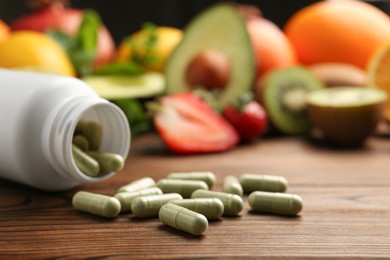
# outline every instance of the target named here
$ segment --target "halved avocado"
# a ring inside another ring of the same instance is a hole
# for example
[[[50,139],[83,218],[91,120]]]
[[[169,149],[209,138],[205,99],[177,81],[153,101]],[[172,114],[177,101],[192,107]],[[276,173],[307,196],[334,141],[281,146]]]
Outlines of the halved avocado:
[[[81,79],[97,92],[100,97],[112,100],[112,99],[127,98],[140,98],[149,97],[160,94],[164,91],[165,87],[165,82],[163,74],[156,72],[147,72],[142,74],[133,76],[115,75],[93,75],[87,76]]]
[[[217,4],[204,11],[194,18],[184,30],[185,34],[182,40],[175,49],[169,59],[166,65],[165,72],[167,84],[167,92],[172,93],[185,91],[191,88],[186,79],[186,72],[187,68],[191,62],[197,55],[203,51],[211,49],[219,51],[225,55],[229,62],[230,70],[229,81],[224,89],[217,98],[217,107],[221,109],[239,97],[241,93],[251,90],[255,75],[255,63],[253,50],[244,19],[239,15],[234,5],[226,4]]]

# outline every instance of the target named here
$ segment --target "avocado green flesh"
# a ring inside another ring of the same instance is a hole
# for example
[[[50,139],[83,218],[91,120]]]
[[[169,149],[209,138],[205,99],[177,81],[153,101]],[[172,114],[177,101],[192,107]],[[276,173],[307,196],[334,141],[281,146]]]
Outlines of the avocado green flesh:
[[[183,39],[175,49],[167,63],[165,72],[167,83],[167,92],[172,93],[185,91],[191,88],[185,77],[188,66],[195,56],[205,50],[214,49],[223,53],[227,58],[229,62],[230,70],[229,82],[224,90],[217,99],[217,107],[223,108],[238,97],[242,93],[250,90],[255,76],[255,67],[254,56],[250,39],[246,27],[245,21],[238,14],[233,5],[226,4],[218,4],[208,9],[196,17],[188,26],[185,30],[185,34]]]
[[[147,72],[141,75],[131,76],[122,76],[114,75],[110,76],[90,75],[81,79],[88,84],[91,88],[95,90],[100,97],[108,99],[129,98],[140,98],[153,96],[159,94],[163,92],[165,88],[165,82],[163,74],[156,72]]]

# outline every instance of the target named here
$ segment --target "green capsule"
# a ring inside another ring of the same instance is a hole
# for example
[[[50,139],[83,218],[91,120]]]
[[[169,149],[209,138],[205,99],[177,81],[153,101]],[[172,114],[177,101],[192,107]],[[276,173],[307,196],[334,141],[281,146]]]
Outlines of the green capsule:
[[[82,135],[83,130],[82,130],[86,122],[85,120],[80,120],[77,124],[75,129],[73,135]]]
[[[124,186],[120,187],[117,191],[117,193],[124,192],[129,192],[136,191],[149,188],[156,186],[156,184],[154,180],[152,178],[148,177],[144,177],[144,178],[139,179],[132,182]]]
[[[131,211],[131,207],[132,201],[136,198],[140,196],[155,195],[159,195],[163,194],[161,190],[162,189],[160,189],[156,187],[146,189],[137,191],[129,192],[123,192],[117,193],[114,197],[118,199],[120,201],[121,205],[121,212]]]
[[[235,194],[232,194],[221,192],[205,190],[195,190],[192,195],[191,198],[217,198],[221,200],[224,206],[224,215],[238,215],[241,211],[243,208],[243,201],[241,197]]]
[[[208,219],[217,219],[221,217],[224,211],[224,206],[221,200],[216,198],[196,198],[194,199],[190,199],[176,200],[169,202],[174,204],[188,209],[194,211],[203,215]]]
[[[81,132],[88,140],[90,145],[90,149],[93,150],[97,150],[99,149],[102,137],[102,129],[101,125],[96,122],[92,121],[89,121],[84,123],[80,126],[81,128]]]
[[[100,173],[104,174],[107,173],[120,171],[124,166],[124,159],[121,155],[113,153],[104,152],[92,151],[88,151],[87,154],[93,158],[99,163],[100,167]]]
[[[160,208],[159,214],[159,218],[164,224],[183,231],[187,232],[194,235],[202,235],[208,228],[208,223],[207,218],[203,215],[188,209],[171,203],[167,203]]]
[[[73,196],[72,203],[74,208],[78,210],[103,217],[110,218],[116,217],[120,213],[121,207],[119,200],[113,197],[108,196],[100,194],[92,193],[83,191],[79,191]]]
[[[91,177],[95,177],[99,175],[100,169],[99,163],[93,158],[81,150],[81,149],[74,145],[72,145],[72,154],[76,165],[79,170],[86,175]]]
[[[168,194],[157,195],[145,196],[141,196],[134,199],[131,206],[131,210],[134,215],[141,218],[158,216],[159,211],[162,206],[170,201],[175,200],[183,199],[181,195],[177,193],[166,193]]]
[[[190,198],[192,193],[196,190],[199,189],[203,189],[208,190],[208,185],[203,181],[191,180],[169,179],[162,179],[158,181],[156,185],[164,192],[162,193],[177,193],[181,194],[184,198]]]
[[[192,180],[198,180],[206,182],[210,190],[213,187],[216,181],[216,179],[215,175],[211,172],[173,172],[175,173],[171,173],[166,177],[169,179],[173,179]]]
[[[285,192],[287,188],[288,183],[286,179],[284,177],[280,176],[263,175],[249,174],[244,174],[240,176],[240,181],[241,185],[243,188],[244,192],[249,194],[250,193],[254,191],[258,191],[279,192]]]
[[[238,195],[242,197],[243,195],[243,189],[237,177],[233,176],[229,176],[225,177],[223,185],[223,192],[228,193],[234,194]]]
[[[250,194],[248,198],[250,207],[255,211],[267,213],[286,215],[291,215],[293,216],[298,214],[303,208],[302,201],[301,197],[297,195],[293,194],[279,193],[269,192],[255,191]]]
[[[89,143],[87,139],[82,135],[75,135],[74,137],[73,135],[72,143],[78,147],[83,151],[88,151],[89,149]]]

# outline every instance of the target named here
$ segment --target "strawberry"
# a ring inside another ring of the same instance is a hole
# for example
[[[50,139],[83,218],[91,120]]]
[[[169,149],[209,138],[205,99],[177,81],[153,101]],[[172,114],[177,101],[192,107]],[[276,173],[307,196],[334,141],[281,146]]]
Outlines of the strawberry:
[[[206,102],[192,92],[183,92],[162,97],[159,102],[159,106],[154,116],[154,121],[156,128],[164,142],[169,149],[179,154],[194,154],[215,152],[219,152],[227,150],[235,146],[238,142],[239,138],[233,127],[221,116],[214,111]]]
[[[266,113],[264,109],[258,102],[254,100],[250,100],[235,106],[231,105],[226,107],[223,112],[223,116],[235,129],[240,136],[240,140],[244,142],[248,142],[253,141],[264,133],[266,129],[268,120]]]

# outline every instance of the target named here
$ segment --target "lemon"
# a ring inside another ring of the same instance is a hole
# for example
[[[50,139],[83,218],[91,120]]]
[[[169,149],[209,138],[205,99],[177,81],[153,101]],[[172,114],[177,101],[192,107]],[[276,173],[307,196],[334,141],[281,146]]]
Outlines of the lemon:
[[[151,70],[159,71],[163,71],[165,64],[171,53],[176,46],[181,40],[183,35],[183,31],[177,28],[165,26],[157,26],[156,29],[156,34],[157,38],[155,43],[152,48],[152,54],[157,58],[155,63],[149,65],[147,68]],[[138,53],[142,55],[145,51],[145,45],[148,40],[149,34],[145,29],[136,32],[121,42],[118,49],[117,56],[117,61],[125,61],[131,58],[133,54],[129,42],[131,41]]]
[[[18,69],[25,69],[71,76],[75,76],[75,70],[69,58],[63,48],[54,40],[42,33],[30,31],[17,31],[10,34],[7,40],[0,44],[0,67]]]

